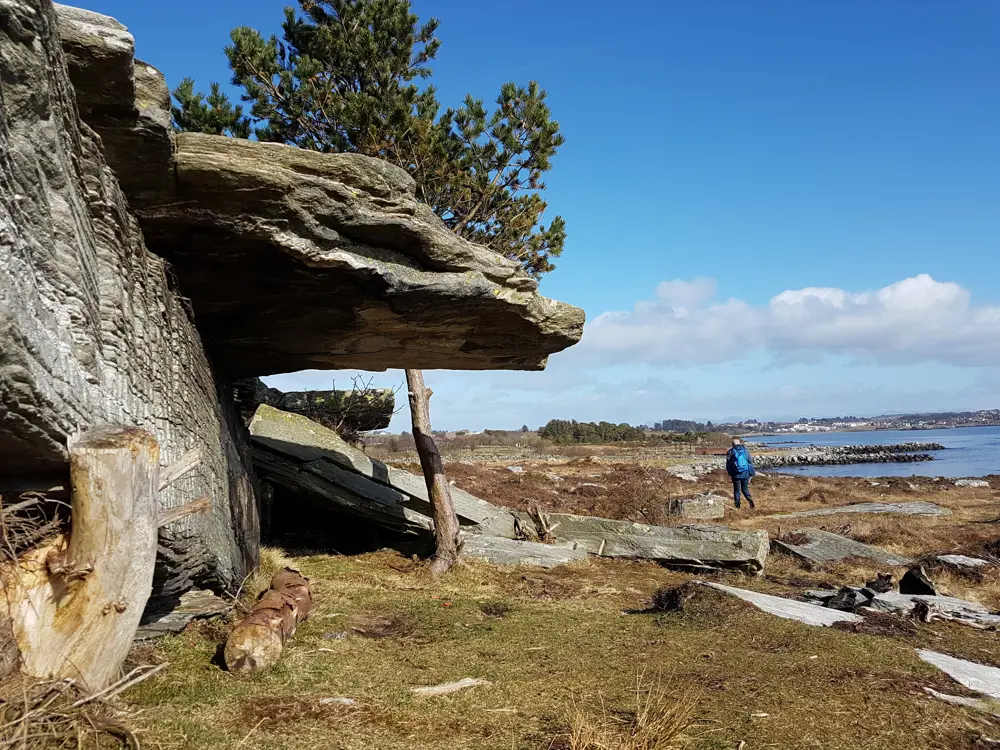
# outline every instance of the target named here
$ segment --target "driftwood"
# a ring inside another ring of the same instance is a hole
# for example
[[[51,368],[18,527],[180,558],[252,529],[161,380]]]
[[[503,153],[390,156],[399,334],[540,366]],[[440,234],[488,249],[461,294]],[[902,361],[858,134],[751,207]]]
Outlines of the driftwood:
[[[160,491],[165,490],[182,477],[200,465],[201,461],[201,449],[196,447],[186,452],[175,462],[161,471],[160,476]]]
[[[179,506],[165,510],[158,515],[157,522],[157,527],[162,527],[180,519],[192,515],[204,512],[210,511],[211,507],[211,499],[206,496],[202,496]]]
[[[279,660],[285,643],[294,633],[298,624],[308,617],[311,607],[312,595],[308,580],[297,571],[287,567],[273,576],[270,587],[231,632],[224,648],[225,667],[232,672],[254,671],[274,666]]]
[[[130,647],[151,590],[157,543],[157,495],[159,487],[159,446],[150,433],[134,428],[103,426],[91,429],[69,444],[71,485],[72,525],[68,539],[62,534],[5,566],[2,572],[12,631],[23,673],[40,678],[70,678],[92,690],[104,690],[119,674],[120,667]]]
[[[450,487],[444,472],[443,463],[432,434],[429,412],[429,400],[432,392],[425,387],[422,371],[407,369],[406,373],[414,438],[433,511],[435,542],[435,556],[431,568],[431,576],[437,577],[448,571],[457,562],[460,547],[459,524],[452,501]]]

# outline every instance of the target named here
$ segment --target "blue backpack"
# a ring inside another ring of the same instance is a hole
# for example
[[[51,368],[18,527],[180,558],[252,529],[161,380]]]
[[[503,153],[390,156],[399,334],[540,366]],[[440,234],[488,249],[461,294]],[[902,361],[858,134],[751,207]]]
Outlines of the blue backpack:
[[[749,472],[750,468],[749,458],[745,448],[742,446],[736,446],[733,450],[733,464],[736,470],[736,472],[741,474]]]

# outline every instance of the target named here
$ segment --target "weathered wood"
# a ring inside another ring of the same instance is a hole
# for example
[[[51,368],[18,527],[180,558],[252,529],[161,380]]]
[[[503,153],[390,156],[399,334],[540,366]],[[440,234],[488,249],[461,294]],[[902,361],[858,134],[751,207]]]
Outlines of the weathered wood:
[[[287,568],[273,575],[270,587],[231,632],[224,648],[224,658],[227,669],[232,672],[254,671],[271,667],[279,661],[285,643],[293,636],[298,624],[307,618],[311,609],[312,595],[308,580],[297,571]]]
[[[159,529],[169,524],[186,517],[192,515],[205,512],[211,510],[211,499],[206,496],[202,496],[193,500],[176,507],[168,509],[158,514],[157,523]]]
[[[453,506],[450,488],[444,472],[443,463],[432,434],[429,412],[429,400],[432,392],[425,387],[422,371],[409,369],[406,373],[414,439],[424,476],[433,511],[435,543],[435,553],[430,572],[433,577],[437,577],[448,571],[457,560],[461,544],[459,536],[459,523]]]
[[[159,489],[162,491],[166,489],[183,476],[200,465],[201,459],[201,448],[195,447],[186,452],[175,462],[161,471],[160,478],[161,480]]]
[[[91,690],[101,690],[115,679],[133,640],[151,590],[157,544],[157,496],[159,485],[159,448],[153,436],[141,429],[102,425],[87,431],[69,444],[72,496],[72,527],[68,539],[61,536],[45,546],[31,551],[6,569],[2,579],[24,674],[41,678],[73,678]]]

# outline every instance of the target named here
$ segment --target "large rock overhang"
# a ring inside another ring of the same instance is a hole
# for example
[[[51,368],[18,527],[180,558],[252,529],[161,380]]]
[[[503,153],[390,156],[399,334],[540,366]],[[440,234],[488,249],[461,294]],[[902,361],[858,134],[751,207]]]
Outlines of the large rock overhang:
[[[149,249],[171,262],[183,293],[190,299],[199,331],[216,367],[228,377],[259,376],[306,369],[543,369],[548,355],[574,345],[583,333],[583,310],[539,296],[536,282],[521,271],[517,263],[453,235],[428,207],[416,201],[414,182],[405,171],[379,160],[352,154],[321,154],[288,146],[191,133],[175,135],[169,131],[169,97],[157,71],[121,53],[123,27],[111,18],[59,7],[60,27],[83,118],[100,133],[108,146],[108,157],[139,220]]]
[[[426,207],[416,202],[410,176],[383,162],[356,155],[326,155],[284,146],[195,134],[178,135],[174,162],[176,193],[162,201],[143,205],[137,210],[150,249],[172,262],[185,294],[191,298],[202,337],[217,364],[232,376],[264,375],[295,370],[408,367],[431,369],[542,369],[548,355],[574,344],[582,334],[583,311],[538,295],[534,282],[498,255],[457,238]]]

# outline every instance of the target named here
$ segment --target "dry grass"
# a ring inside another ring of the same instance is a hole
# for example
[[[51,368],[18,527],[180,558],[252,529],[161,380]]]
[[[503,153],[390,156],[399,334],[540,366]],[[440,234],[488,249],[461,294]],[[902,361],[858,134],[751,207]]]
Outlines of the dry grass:
[[[351,558],[317,555],[292,560],[313,581],[315,610],[299,629],[275,670],[240,679],[227,674],[211,663],[216,642],[196,629],[164,640],[154,648],[171,667],[126,695],[151,723],[143,744],[172,748],[254,747],[263,750],[410,750],[539,750],[567,748],[573,726],[601,728],[603,747],[632,748],[671,732],[668,717],[684,716],[690,703],[691,730],[668,741],[687,750],[731,750],[744,740],[749,748],[857,748],[867,750],[933,750],[967,748],[966,731],[979,718],[926,697],[923,686],[954,693],[962,689],[916,657],[912,647],[922,645],[981,662],[996,658],[995,635],[944,623],[913,623],[911,630],[849,633],[780,620],[701,586],[680,612],[626,615],[622,611],[646,608],[656,590],[682,585],[692,577],[647,563],[595,560],[550,570],[498,569],[476,563],[460,566],[437,584],[394,552],[379,552]],[[414,625],[413,633],[371,639],[348,630],[348,618],[373,613],[396,616]],[[493,685],[432,700],[414,700],[409,688],[467,678],[487,678]],[[788,579],[807,575],[786,558],[774,556],[782,582],[727,576],[732,584],[786,592]],[[637,693],[636,671],[672,676],[661,689]],[[338,697],[354,699],[355,707],[321,700]],[[570,718],[574,695],[580,717]]]
[[[197,629],[163,640],[147,658],[170,661],[170,668],[127,694],[149,721],[148,744],[166,749],[238,747],[266,750],[479,750],[627,749],[677,747],[692,750],[806,748],[821,750],[973,750],[980,735],[1000,736],[1000,722],[930,698],[924,687],[961,695],[962,688],[915,656],[915,646],[991,664],[1000,663],[995,635],[949,623],[925,623],[884,615],[854,629],[814,628],[774,617],[703,587],[685,587],[682,606],[649,607],[694,577],[649,563],[594,559],[550,570],[499,569],[474,562],[458,566],[441,582],[430,582],[422,566],[390,550],[351,557],[315,554],[289,559],[267,550],[265,569],[244,583],[243,597],[251,599],[277,569],[291,564],[313,581],[314,613],[299,629],[274,671],[237,679],[212,664],[217,641]],[[998,554],[998,493],[988,488],[963,488],[921,479],[869,482],[771,475],[754,482],[758,511],[727,509],[724,522],[738,528],[765,528],[773,537],[816,525],[917,558],[948,552]],[[708,475],[695,485],[667,476],[661,469],[576,460],[524,464],[520,475],[495,465],[451,464],[448,472],[460,487],[515,508],[537,501],[546,508],[645,519],[669,494],[729,490],[724,474]],[[783,554],[771,554],[763,577],[718,574],[728,584],[784,595],[815,587],[862,583],[890,570],[857,559],[816,571]],[[874,500],[893,502],[917,499],[936,502],[954,511],[944,518],[838,515],[804,519],[772,519],[771,514]],[[978,577],[933,568],[932,575],[942,591],[1000,608],[1000,583],[996,569]],[[416,702],[409,688],[467,678],[487,678],[492,686]],[[637,692],[636,671],[671,675],[669,685]],[[391,624],[387,637],[372,638],[350,626],[364,622],[376,630],[381,617]],[[571,492],[586,481],[606,488],[594,498]],[[327,700],[339,697],[354,699],[353,707]]]
[[[159,671],[162,667],[139,667],[100,692],[89,694],[82,692],[73,680],[39,680],[26,678],[19,675],[8,678],[0,688],[0,748],[11,750],[105,750],[120,749],[139,750],[140,746],[134,727],[136,723],[135,712],[123,710],[115,701],[116,696]]]
[[[683,735],[693,722],[698,700],[691,695],[669,689],[659,676],[653,680],[646,680],[641,672],[636,677],[634,704],[628,711],[615,711],[610,709],[603,695],[599,695],[599,709],[588,709],[574,698],[567,714],[567,732],[554,738],[548,747],[563,750],[677,750],[682,747]]]

